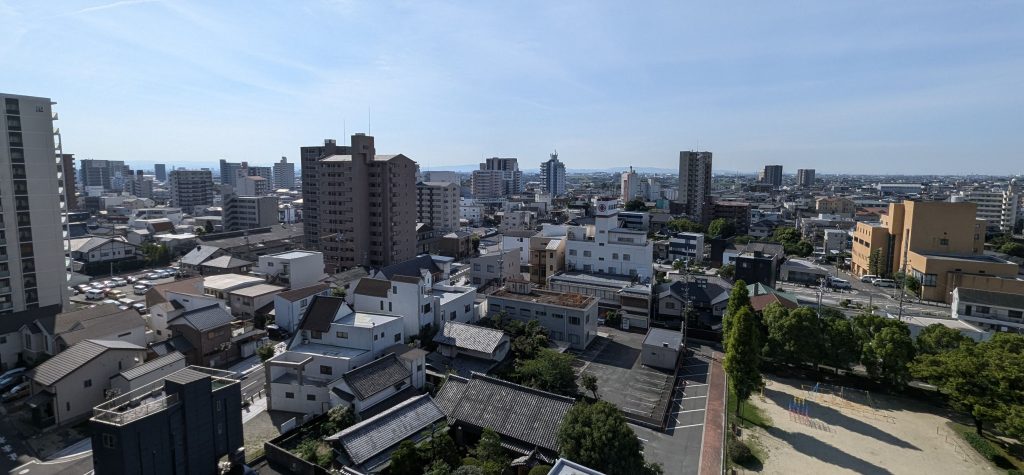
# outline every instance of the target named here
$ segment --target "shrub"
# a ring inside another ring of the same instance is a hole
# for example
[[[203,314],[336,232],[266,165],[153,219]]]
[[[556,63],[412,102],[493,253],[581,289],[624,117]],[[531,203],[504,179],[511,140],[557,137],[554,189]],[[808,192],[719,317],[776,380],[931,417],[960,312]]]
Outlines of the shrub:
[[[1000,456],[999,452],[992,445],[989,441],[973,432],[965,432],[963,435],[966,441],[985,458],[993,461]]]
[[[551,470],[551,466],[545,465],[537,465],[530,470],[528,475],[547,475],[550,470]]]
[[[727,445],[727,449],[730,459],[735,463],[739,465],[745,465],[754,461],[755,458],[753,453],[749,447],[740,440],[738,438],[730,436]]]

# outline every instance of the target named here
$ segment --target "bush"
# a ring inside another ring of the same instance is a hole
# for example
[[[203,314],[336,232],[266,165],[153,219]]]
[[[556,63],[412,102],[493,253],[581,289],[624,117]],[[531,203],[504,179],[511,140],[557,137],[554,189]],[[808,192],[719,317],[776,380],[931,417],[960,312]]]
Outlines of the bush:
[[[753,453],[749,447],[737,438],[733,436],[729,436],[727,446],[727,452],[729,455],[731,461],[739,465],[745,465],[754,461],[755,457]]]
[[[547,475],[549,471],[550,471],[552,467],[547,465],[537,465],[532,468],[527,475]]]
[[[966,432],[962,434],[966,441],[985,458],[993,461],[1000,456],[999,452],[997,450],[989,441],[973,432]]]

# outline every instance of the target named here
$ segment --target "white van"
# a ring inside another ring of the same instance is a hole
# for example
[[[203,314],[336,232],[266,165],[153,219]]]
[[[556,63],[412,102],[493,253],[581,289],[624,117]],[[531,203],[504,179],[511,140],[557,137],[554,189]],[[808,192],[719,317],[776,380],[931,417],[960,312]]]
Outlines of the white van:
[[[851,289],[852,287],[851,283],[846,280],[834,277],[828,277],[828,285],[836,289]]]
[[[149,287],[150,286],[139,284],[133,286],[133,293],[136,295],[143,295],[148,291]]]
[[[86,293],[86,300],[99,300],[104,298],[105,296],[104,292],[100,289],[89,289]]]

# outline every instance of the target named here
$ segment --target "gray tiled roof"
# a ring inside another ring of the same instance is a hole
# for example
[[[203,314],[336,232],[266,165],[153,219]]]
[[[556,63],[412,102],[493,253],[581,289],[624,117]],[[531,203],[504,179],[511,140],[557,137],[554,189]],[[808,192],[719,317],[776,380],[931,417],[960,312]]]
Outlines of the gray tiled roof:
[[[361,401],[369,397],[380,392],[389,387],[394,385],[412,376],[409,370],[393,353],[346,372],[342,377],[348,386]]]
[[[445,418],[444,414],[432,400],[429,395],[423,395],[407,400],[379,414],[328,437],[327,440],[338,440],[355,465],[359,465],[397,445],[402,441],[417,434],[432,424]]]
[[[307,287],[299,288],[280,292],[277,296],[291,302],[297,301],[319,293],[323,291],[329,287],[329,285],[324,283],[319,283]]]
[[[169,321],[168,325],[183,324],[189,326],[199,331],[204,331],[230,324],[233,319],[232,315],[222,308],[217,304],[213,304],[208,306],[185,312]]]
[[[130,381],[165,366],[184,359],[184,355],[179,352],[175,351],[162,356],[158,357],[143,364],[120,373],[123,378]]]
[[[315,296],[312,301],[308,306],[304,315],[298,327],[305,330],[325,332],[330,330],[330,325],[334,320],[340,308],[345,304],[344,299],[336,297]]]
[[[468,382],[468,378],[453,375],[449,375],[437,394],[434,402],[439,406],[446,415],[451,413],[458,402],[460,400]]]
[[[461,391],[448,391],[443,387],[438,394],[437,403],[446,413],[450,422],[455,420],[481,428],[490,428],[502,436],[530,445],[557,452],[557,434],[560,424],[574,403],[574,399],[538,390],[479,374],[475,372]],[[442,398],[458,398],[454,401],[442,401]],[[450,377],[445,387],[456,378]]]
[[[181,264],[198,266],[209,259],[222,250],[221,248],[207,244],[201,244],[188,253],[180,259]]]
[[[445,323],[441,331],[435,335],[433,342],[485,353],[493,353],[505,334],[504,331],[451,321]]]
[[[960,299],[969,303],[1014,309],[1024,309],[1024,295],[990,291],[978,289],[962,288],[958,288],[957,293]]]
[[[73,372],[85,364],[109,350],[136,350],[143,353],[145,349],[137,345],[125,342],[105,340],[85,340],[50,358],[34,369],[33,380],[41,386],[50,386]]]
[[[417,278],[421,277],[420,270],[426,270],[431,273],[437,273],[442,271],[434,262],[429,254],[424,254],[414,258],[385,267],[379,270],[390,280],[393,280],[394,276],[398,275]]]

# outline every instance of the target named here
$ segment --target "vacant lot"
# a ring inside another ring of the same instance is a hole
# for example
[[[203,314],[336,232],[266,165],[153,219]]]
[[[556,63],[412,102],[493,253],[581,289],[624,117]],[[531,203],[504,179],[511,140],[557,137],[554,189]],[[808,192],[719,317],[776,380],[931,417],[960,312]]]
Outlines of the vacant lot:
[[[766,473],[877,473],[908,474],[931,473],[999,473],[947,428],[945,417],[931,413],[927,406],[912,401],[843,388],[821,387],[814,389],[814,382],[771,377],[762,398],[756,394],[750,400],[771,419],[772,428],[766,429],[751,429],[768,453],[762,471]]]

